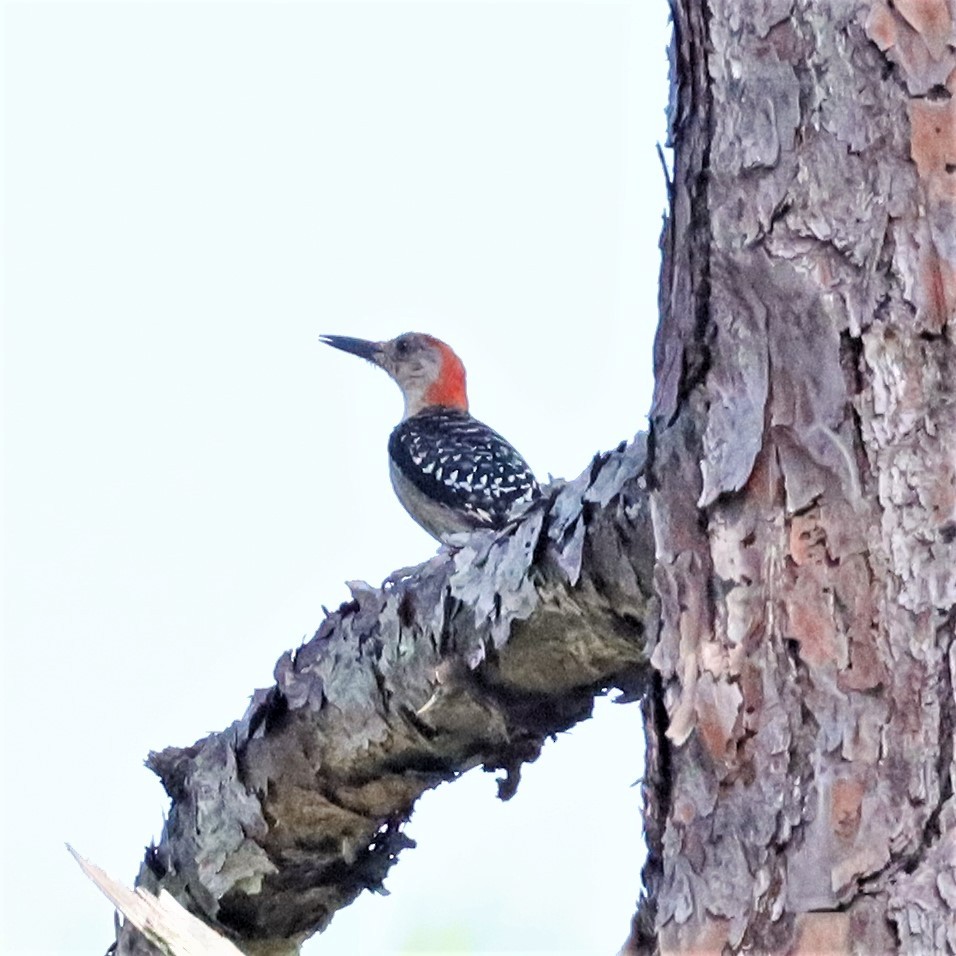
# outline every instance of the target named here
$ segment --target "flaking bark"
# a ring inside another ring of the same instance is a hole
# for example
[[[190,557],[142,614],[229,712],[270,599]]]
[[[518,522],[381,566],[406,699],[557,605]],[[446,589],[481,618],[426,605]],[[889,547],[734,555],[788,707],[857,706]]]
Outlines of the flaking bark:
[[[953,636],[956,599],[956,108],[956,6],[943,0],[904,2],[683,0],[675,4],[673,137],[676,161],[663,275],[649,469],[662,617],[660,639],[649,650],[663,690],[651,718],[648,892],[635,919],[630,948],[640,952],[956,953],[956,806],[953,799]]]
[[[480,532],[382,589],[352,582],[353,601],[327,617],[313,639],[277,662],[275,687],[257,693],[242,720],[186,749],[170,748],[149,758],[173,801],[160,845],[150,848],[137,885],[166,890],[249,953],[291,953],[364,889],[378,889],[400,850],[410,844],[401,828],[419,794],[478,765],[504,771],[499,790],[506,799],[516,788],[522,762],[537,757],[544,739],[589,715],[595,695],[613,685],[635,693],[647,669],[643,650],[647,633],[656,627],[656,601],[651,597],[652,541],[643,472],[646,442],[642,439],[596,459],[579,480],[550,488],[546,503],[505,533]],[[153,954],[152,946],[130,926],[122,927],[117,954]]]

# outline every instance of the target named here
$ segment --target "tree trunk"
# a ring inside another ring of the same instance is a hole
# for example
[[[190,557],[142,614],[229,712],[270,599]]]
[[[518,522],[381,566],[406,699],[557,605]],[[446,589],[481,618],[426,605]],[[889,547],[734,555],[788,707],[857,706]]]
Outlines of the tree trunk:
[[[593,694],[612,685],[643,691],[649,738],[645,815],[649,852],[643,896],[627,948],[635,952],[956,952],[956,806],[953,799],[956,566],[956,99],[956,1],[675,0],[672,209],[665,235],[655,399],[645,461],[643,440],[597,459],[577,481],[550,491],[545,507],[503,535],[485,534],[379,590],[356,584],[353,602],[329,617],[313,640],[278,662],[275,687],[257,695],[247,715],[222,734],[151,757],[174,802],[162,842],[148,852],[139,883],[167,890],[250,953],[288,953],[365,888],[377,887],[405,841],[400,828],[420,792],[479,763],[505,768],[504,796],[513,792],[520,763],[535,756],[544,737],[588,715]],[[119,934],[119,954],[156,952],[127,925]]]
[[[662,681],[664,707],[652,729],[648,889],[634,924],[631,948],[661,952],[956,952],[956,807],[953,800],[953,634],[956,597],[956,108],[956,3],[934,0],[887,3],[682,0],[675,8],[673,140],[676,162],[663,274],[649,465],[662,627],[651,660]]]

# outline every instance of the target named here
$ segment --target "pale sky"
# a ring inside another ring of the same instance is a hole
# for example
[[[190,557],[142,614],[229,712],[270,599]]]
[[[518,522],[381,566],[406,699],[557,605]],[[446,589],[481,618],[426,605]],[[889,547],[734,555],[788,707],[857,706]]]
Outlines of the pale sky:
[[[112,910],[64,852],[64,841],[129,884],[169,804],[156,778],[141,765],[148,750],[190,743],[240,717],[254,688],[271,685],[275,659],[315,631],[327,608],[347,599],[346,579],[380,582],[390,571],[429,558],[437,545],[402,511],[389,486],[385,443],[402,410],[399,391],[380,371],[317,342],[323,332],[377,338],[424,330],[450,342],[467,365],[472,411],[515,443],[541,478],[580,474],[592,456],[640,430],[648,407],[664,182],[654,145],[665,137],[667,2],[596,2],[45,2],[4,2],[3,222],[4,556],[1,953],[102,954],[112,938]],[[613,953],[624,940],[640,887],[640,718],[637,707],[602,703],[596,717],[547,747],[510,804],[496,802],[494,778],[477,771],[424,797],[407,832],[419,842],[390,872],[387,898],[364,895],[303,953]]]

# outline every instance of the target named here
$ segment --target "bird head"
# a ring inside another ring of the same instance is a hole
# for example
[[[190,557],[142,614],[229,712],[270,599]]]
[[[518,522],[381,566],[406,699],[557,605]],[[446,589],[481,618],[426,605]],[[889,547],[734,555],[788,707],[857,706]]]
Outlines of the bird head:
[[[433,336],[421,333],[405,333],[391,340],[376,342],[346,336],[322,335],[319,340],[333,347],[365,359],[385,370],[401,389],[405,402],[404,418],[408,418],[430,407],[445,407],[468,411],[465,369],[460,359],[448,345]]]

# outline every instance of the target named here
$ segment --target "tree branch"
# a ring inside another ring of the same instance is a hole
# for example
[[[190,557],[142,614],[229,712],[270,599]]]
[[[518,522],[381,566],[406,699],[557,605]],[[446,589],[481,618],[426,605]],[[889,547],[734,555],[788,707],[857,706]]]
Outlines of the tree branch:
[[[478,765],[504,771],[498,794],[507,800],[516,790],[522,762],[536,758],[545,739],[589,715],[595,695],[612,686],[639,693],[645,676],[645,643],[657,630],[657,603],[652,596],[653,540],[644,479],[645,440],[642,434],[631,444],[597,457],[576,481],[552,485],[544,505],[504,533],[479,532],[379,589],[353,581],[352,601],[327,617],[312,640],[278,660],[275,687],[256,692],[243,719],[187,748],[169,748],[148,758],[173,801],[159,846],[150,847],[136,884],[157,892],[163,888],[250,954],[289,954],[365,889],[377,890],[400,850],[412,843],[401,831],[419,794]],[[128,923],[118,933],[117,955],[154,953],[150,944]]]

